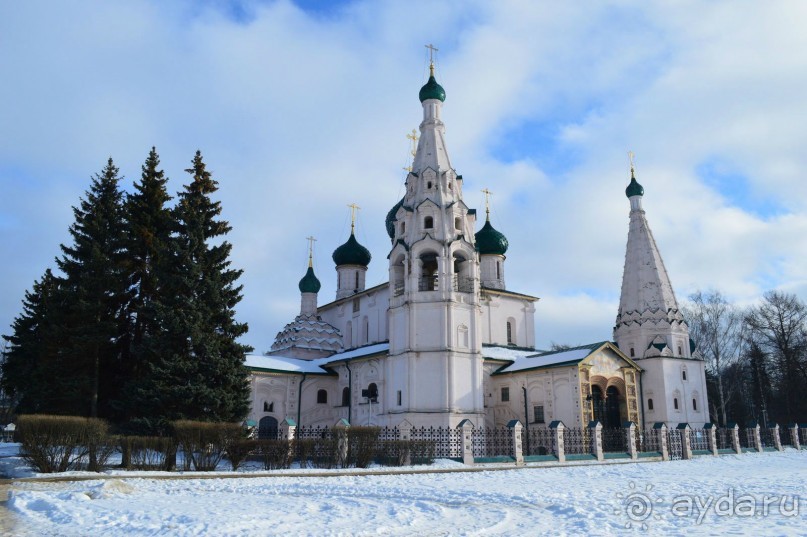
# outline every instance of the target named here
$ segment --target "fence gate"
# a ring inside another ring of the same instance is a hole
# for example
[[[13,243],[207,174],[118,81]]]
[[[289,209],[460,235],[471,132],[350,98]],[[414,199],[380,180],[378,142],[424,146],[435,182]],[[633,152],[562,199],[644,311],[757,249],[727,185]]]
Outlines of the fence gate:
[[[667,441],[670,460],[681,460],[683,457],[683,447],[681,431],[676,429],[667,430]]]

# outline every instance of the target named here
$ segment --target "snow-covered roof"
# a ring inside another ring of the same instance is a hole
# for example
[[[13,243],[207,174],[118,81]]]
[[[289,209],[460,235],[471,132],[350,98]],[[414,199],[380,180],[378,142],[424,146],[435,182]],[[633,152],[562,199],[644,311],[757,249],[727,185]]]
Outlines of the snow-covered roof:
[[[510,346],[489,346],[485,345],[482,350],[482,354],[484,358],[504,360],[508,360],[512,361],[522,357],[533,356],[542,352],[538,350],[514,347]]]
[[[279,372],[296,373],[301,374],[305,373],[324,374],[329,373],[325,368],[330,362],[337,362],[388,352],[390,343],[385,342],[366,346],[314,360],[307,360],[277,355],[268,356],[251,354],[246,355],[244,364],[248,369],[269,370]]]
[[[281,372],[296,373],[318,373],[322,374],[327,372],[318,365],[318,361],[314,361],[276,355],[268,356],[251,354],[246,355],[244,364],[247,368],[269,370]]]
[[[515,358],[511,364],[498,370],[495,374],[510,373],[520,371],[545,367],[557,366],[563,364],[573,364],[578,363],[608,342],[603,342],[605,341],[558,351],[553,351],[519,357]]]
[[[335,354],[331,356],[317,360],[318,363],[325,364],[336,361],[348,360],[389,351],[389,343],[385,342],[366,346]]]

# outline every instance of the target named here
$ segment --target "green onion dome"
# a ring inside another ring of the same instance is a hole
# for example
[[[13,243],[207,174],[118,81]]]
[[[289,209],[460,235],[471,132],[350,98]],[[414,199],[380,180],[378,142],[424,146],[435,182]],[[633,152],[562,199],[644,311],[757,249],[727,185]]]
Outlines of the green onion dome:
[[[632,177],[630,183],[626,189],[625,193],[628,198],[635,196],[643,196],[644,190],[642,186],[636,181],[635,177]]]
[[[508,241],[504,235],[498,231],[494,229],[488,219],[483,227],[475,234],[476,248],[481,255],[491,254],[489,255],[504,255],[507,250],[509,245]]]
[[[427,83],[420,89],[419,98],[421,103],[429,99],[437,99],[444,103],[446,96],[445,91],[441,85],[437,83],[435,77],[431,75]]]
[[[354,265],[367,266],[371,259],[371,255],[369,251],[356,240],[355,236],[352,232],[347,242],[340,246],[334,251],[332,256],[333,260],[337,266],[346,265]]]
[[[321,287],[321,283],[320,282],[315,275],[312,267],[309,266],[306,273],[299,283],[299,290],[303,293],[318,293]]]
[[[387,214],[385,222],[387,232],[390,238],[394,237],[395,233],[396,213],[402,206],[405,198],[401,198],[401,200],[393,206],[391,210]]]

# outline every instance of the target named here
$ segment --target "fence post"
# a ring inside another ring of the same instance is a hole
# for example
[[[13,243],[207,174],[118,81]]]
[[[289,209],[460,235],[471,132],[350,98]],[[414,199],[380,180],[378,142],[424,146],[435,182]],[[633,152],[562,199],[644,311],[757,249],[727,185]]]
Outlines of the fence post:
[[[669,451],[667,443],[667,427],[665,423],[661,422],[656,422],[652,428],[656,431],[659,449],[661,451],[662,461],[669,461]]]
[[[524,465],[522,440],[523,438],[522,431],[523,427],[519,420],[512,420],[506,425],[511,431],[511,437],[513,448],[513,453],[516,465]]]
[[[632,421],[628,421],[623,424],[624,432],[626,434],[627,442],[627,451],[633,461],[638,458],[638,454],[636,444],[636,425]]]
[[[281,437],[286,439],[288,443],[288,455],[290,460],[294,460],[295,451],[294,440],[296,436],[296,430],[297,426],[295,420],[291,418],[285,418],[279,425]]]
[[[761,439],[760,428],[759,424],[755,421],[751,421],[753,422],[749,422],[748,427],[753,430],[753,436],[755,445],[753,446],[756,450],[756,451],[761,453],[763,450]]]
[[[774,424],[774,426],[772,429],[772,434],[773,438],[774,446],[777,451],[782,451],[784,450],[783,446],[781,442],[780,433],[780,428],[778,424]]]
[[[703,425],[707,435],[708,448],[712,453],[713,457],[718,455],[718,446],[717,441],[716,428],[713,423],[707,423]]]
[[[351,424],[345,419],[343,418],[338,421],[334,427],[337,438],[337,453],[340,464],[343,468],[347,464],[349,443],[348,440],[348,430]]]
[[[801,449],[800,448],[799,429],[799,425],[796,423],[791,423],[788,427],[790,431],[791,439],[791,443],[793,447],[797,450]]]
[[[474,461],[472,437],[473,425],[471,421],[465,418],[458,426],[462,432],[462,453],[463,463],[467,465],[473,465]]]
[[[590,434],[590,443],[591,441],[590,449],[591,454],[595,456],[597,461],[603,461],[604,459],[602,441],[602,425],[599,421],[596,420],[589,422],[588,427]]]
[[[798,426],[800,430],[804,431],[806,432],[801,433],[800,441],[800,447],[802,443],[803,444],[807,444],[807,425],[806,423],[802,423]],[[802,438],[806,441],[804,442],[801,441],[801,437]]]
[[[406,420],[403,420],[398,426],[399,439],[402,445],[406,443],[404,448],[404,455],[402,463],[404,466],[408,466],[412,464],[411,459],[411,436],[412,424]]]
[[[564,433],[565,425],[559,420],[550,423],[549,428],[555,431],[555,455],[559,462],[565,462],[565,454]]]
[[[687,460],[692,459],[691,439],[690,435],[691,427],[688,423],[680,423],[676,428],[680,431],[682,447],[682,459]]]
[[[732,439],[732,447],[737,454],[742,453],[742,450],[739,439],[739,426],[734,422],[730,422],[726,427],[731,431]]]

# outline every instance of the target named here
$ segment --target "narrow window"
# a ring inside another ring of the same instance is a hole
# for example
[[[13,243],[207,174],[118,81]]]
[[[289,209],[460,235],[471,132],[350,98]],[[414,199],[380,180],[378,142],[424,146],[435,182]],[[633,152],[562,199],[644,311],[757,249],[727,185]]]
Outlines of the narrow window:
[[[461,228],[461,221],[460,217],[455,217],[454,225],[456,230],[460,230]]]
[[[427,189],[431,189],[432,187],[432,183],[433,182],[429,181],[427,183]]]
[[[509,321],[507,321],[506,326],[506,330],[507,344],[513,344],[512,329],[512,323]]]
[[[498,260],[496,263],[496,279],[501,279],[500,272],[500,263]]]
[[[322,389],[317,392],[317,404],[327,404],[327,391],[323,389]]]
[[[545,423],[544,412],[544,408],[541,404],[541,406],[535,406],[533,407],[534,413],[534,423]]]
[[[653,402],[652,398],[649,398],[648,401],[648,410],[652,411],[654,407],[653,406]]]
[[[683,370],[682,373],[682,380],[686,381],[687,379],[687,374],[686,370]]]
[[[424,219],[424,228],[428,229],[432,229],[433,227],[433,217],[427,215]]]
[[[337,287],[340,288],[341,288],[341,273],[337,272],[338,280]]]
[[[397,392],[397,405],[400,406],[402,405],[402,392],[403,391],[399,390]]]
[[[678,399],[676,398],[674,398],[674,409],[677,410],[679,409]]]
[[[360,311],[360,299],[358,298],[354,298],[353,301],[353,311],[354,313]]]
[[[678,355],[681,356],[682,356],[682,348],[679,344],[678,349]]]
[[[501,390],[501,401],[504,402],[508,402],[509,400],[509,387],[502,387]]]
[[[342,405],[340,406],[349,406],[350,402],[350,388],[348,387],[344,387],[342,391]]]
[[[633,347],[631,347],[630,350],[630,355],[631,357],[635,357],[635,352]]]
[[[693,404],[693,410],[695,411],[699,410],[697,408],[697,400],[693,398],[692,402]]]
[[[355,273],[355,287],[353,288],[358,289],[359,287],[359,273],[357,270]]]
[[[402,222],[400,227],[400,231],[402,235],[405,231],[405,222]]]

